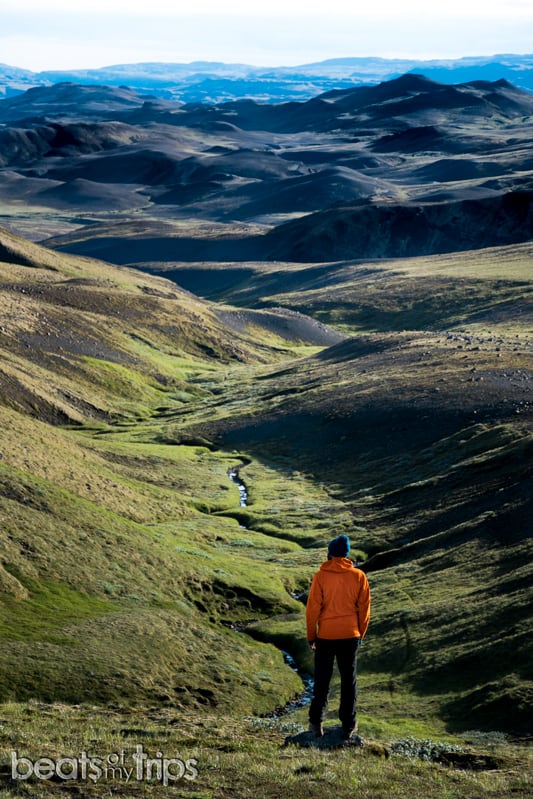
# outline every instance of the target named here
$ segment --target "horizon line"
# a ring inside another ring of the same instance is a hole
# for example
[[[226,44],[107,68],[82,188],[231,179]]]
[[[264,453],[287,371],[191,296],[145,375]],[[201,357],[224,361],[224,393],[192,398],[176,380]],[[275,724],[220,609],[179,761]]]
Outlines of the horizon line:
[[[35,70],[13,64],[0,62],[0,67],[12,68],[38,76],[45,73],[58,73],[99,71],[121,67],[136,66],[187,66],[204,65],[208,66],[245,67],[256,69],[294,69],[345,62],[362,62],[371,60],[385,62],[404,62],[445,64],[451,62],[458,62],[473,59],[489,59],[510,57],[533,58],[533,53],[500,52],[487,54],[474,54],[458,56],[442,56],[428,57],[367,55],[363,56],[337,56],[292,65],[283,63],[275,64],[259,64],[243,61],[231,61],[211,60],[198,58],[190,61],[157,61],[153,60],[127,61],[104,64],[100,66],[48,68]]]

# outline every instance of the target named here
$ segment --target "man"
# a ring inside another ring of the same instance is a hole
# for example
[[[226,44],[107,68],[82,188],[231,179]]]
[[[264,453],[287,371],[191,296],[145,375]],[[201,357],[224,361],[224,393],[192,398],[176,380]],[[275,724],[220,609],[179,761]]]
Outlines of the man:
[[[323,736],[323,722],[326,715],[330,683],[336,658],[341,680],[341,691],[339,713],[344,738],[348,740],[357,729],[356,714],[356,662],[358,648],[367,631],[370,615],[370,591],[366,575],[347,557],[350,551],[350,542],[347,536],[341,535],[328,543],[328,561],[323,562],[313,578],[306,607],[307,641],[315,653],[315,676],[314,693],[309,712],[310,730],[317,736]]]

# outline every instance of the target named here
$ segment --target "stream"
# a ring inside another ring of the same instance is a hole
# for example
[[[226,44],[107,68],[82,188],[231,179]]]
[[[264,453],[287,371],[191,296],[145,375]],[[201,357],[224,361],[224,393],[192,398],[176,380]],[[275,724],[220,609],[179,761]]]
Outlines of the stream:
[[[240,507],[247,507],[248,494],[246,485],[240,476],[240,466],[229,468],[227,473],[231,481],[237,485],[239,491],[240,503]]]
[[[313,696],[314,684],[314,679],[310,674],[300,670],[294,658],[286,651],[278,647],[287,665],[298,674],[302,681],[304,686],[304,690],[302,694],[289,701],[286,705],[273,711],[268,715],[271,717],[279,717],[287,714],[310,703]],[[248,497],[248,493],[246,485],[240,474],[240,466],[229,468],[227,472],[230,480],[237,485],[239,491],[240,507],[247,507]],[[297,599],[301,599],[300,595],[293,595]],[[241,526],[246,530],[246,526],[241,524]]]

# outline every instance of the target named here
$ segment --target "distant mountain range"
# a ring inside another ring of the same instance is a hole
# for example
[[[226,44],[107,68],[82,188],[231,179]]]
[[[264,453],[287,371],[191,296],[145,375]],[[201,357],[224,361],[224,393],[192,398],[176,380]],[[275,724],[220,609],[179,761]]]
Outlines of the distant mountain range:
[[[408,74],[376,85],[333,90],[306,101],[271,104],[242,99],[218,104],[182,103],[150,97],[124,87],[65,84],[32,88],[23,94],[0,101],[0,198],[4,214],[26,225],[34,241],[54,236],[52,246],[122,264],[206,261],[228,262],[261,261],[321,262],[360,258],[386,258],[433,254],[529,241],[533,234],[533,96],[504,80],[447,85],[419,75]],[[175,279],[188,290],[199,291],[180,274]],[[68,213],[68,228],[58,216]],[[36,226],[37,212],[45,227]]]
[[[78,84],[104,84],[114,86],[127,86],[139,92],[174,101],[215,103],[243,98],[264,102],[277,102],[291,100],[304,100],[330,90],[373,84],[396,78],[408,72],[423,74],[435,81],[452,84],[477,80],[495,81],[503,78],[523,89],[533,92],[533,55],[506,54],[480,57],[468,57],[452,60],[430,60],[367,58],[342,58],[292,67],[259,67],[242,64],[229,64],[217,62],[167,63],[143,63],[108,66],[99,69],[33,72],[0,63],[0,96],[10,97],[36,86],[48,86],[61,82],[74,82]]]

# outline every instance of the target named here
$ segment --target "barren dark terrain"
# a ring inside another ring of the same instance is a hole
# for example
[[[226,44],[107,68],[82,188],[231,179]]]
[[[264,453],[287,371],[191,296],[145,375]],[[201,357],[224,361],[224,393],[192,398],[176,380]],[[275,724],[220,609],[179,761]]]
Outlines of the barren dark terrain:
[[[283,261],[318,262],[362,258],[387,258],[448,252],[527,241],[532,235],[533,149],[531,142],[533,96],[502,80],[448,86],[414,74],[375,86],[331,91],[308,101],[269,105],[244,100],[216,105],[184,104],[140,96],[130,89],[64,84],[34,90],[0,103],[0,218],[16,231],[40,240],[59,232],[49,243],[66,251],[94,255],[116,263],[170,264],[189,261]]]

